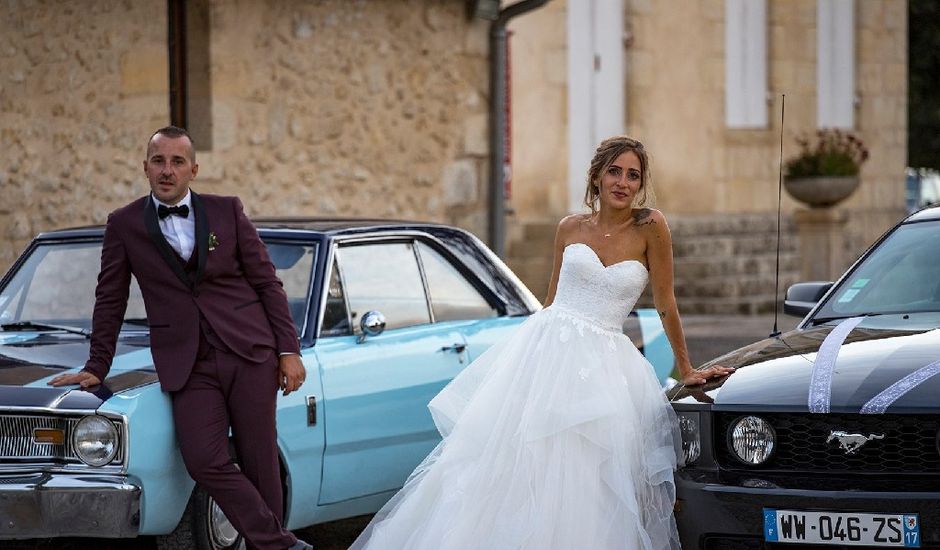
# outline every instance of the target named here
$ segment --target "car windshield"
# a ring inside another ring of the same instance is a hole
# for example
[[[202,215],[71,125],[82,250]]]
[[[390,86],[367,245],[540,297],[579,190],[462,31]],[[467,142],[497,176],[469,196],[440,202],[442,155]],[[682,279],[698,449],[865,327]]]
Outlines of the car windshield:
[[[863,315],[898,315],[924,314],[917,317],[937,317],[940,322],[940,236],[940,221],[925,221],[901,226],[890,235],[874,250],[841,282],[814,316],[815,322]]]
[[[101,251],[101,241],[42,243],[35,247],[0,292],[0,325],[5,325],[5,330],[44,329],[71,329],[90,330]],[[312,268],[315,264],[317,245],[273,242],[266,244],[288,297],[291,313],[299,333],[303,328],[307,310]],[[146,313],[142,296],[136,280],[132,277],[127,309],[125,315],[125,330],[146,330]]]

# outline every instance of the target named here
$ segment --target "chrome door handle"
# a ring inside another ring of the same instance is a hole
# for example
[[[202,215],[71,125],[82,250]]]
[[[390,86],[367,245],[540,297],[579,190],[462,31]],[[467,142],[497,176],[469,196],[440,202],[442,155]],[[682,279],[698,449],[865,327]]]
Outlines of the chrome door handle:
[[[464,352],[467,346],[464,344],[455,344],[450,346],[443,346],[440,351],[444,352],[451,351],[459,354]]]

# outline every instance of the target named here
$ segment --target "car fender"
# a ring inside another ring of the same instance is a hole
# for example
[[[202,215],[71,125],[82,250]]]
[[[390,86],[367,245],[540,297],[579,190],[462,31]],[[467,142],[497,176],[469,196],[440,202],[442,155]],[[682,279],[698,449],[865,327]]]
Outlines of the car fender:
[[[172,531],[179,522],[195,484],[188,474],[179,451],[173,421],[170,396],[161,390],[159,384],[153,383],[117,393],[100,406],[99,411],[123,416],[127,421],[128,457],[126,469],[129,482],[141,488],[139,535],[167,534]]]

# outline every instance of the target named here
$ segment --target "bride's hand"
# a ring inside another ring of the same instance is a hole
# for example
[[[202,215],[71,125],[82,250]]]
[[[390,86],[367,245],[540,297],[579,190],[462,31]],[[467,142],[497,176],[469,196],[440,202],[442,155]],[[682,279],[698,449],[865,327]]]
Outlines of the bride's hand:
[[[735,368],[725,367],[715,365],[704,369],[696,370],[692,370],[682,377],[682,384],[689,386],[704,384],[708,379],[726,376],[734,372]]]

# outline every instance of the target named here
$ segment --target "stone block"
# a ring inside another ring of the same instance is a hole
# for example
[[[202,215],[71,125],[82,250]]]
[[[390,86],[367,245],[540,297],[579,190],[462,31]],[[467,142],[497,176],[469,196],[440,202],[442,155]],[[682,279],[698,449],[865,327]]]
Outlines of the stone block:
[[[468,26],[464,35],[463,48],[464,53],[468,55],[482,57],[487,57],[489,53],[489,43],[488,22],[480,20],[473,20]]]
[[[554,86],[567,87],[568,75],[567,50],[560,48],[554,48],[545,53],[544,70],[546,83]]]
[[[885,2],[883,6],[883,18],[879,22],[881,27],[891,32],[903,33],[907,28],[908,10],[907,2],[892,1],[890,2]]]
[[[235,105],[223,100],[216,100],[213,105],[212,143],[214,151],[225,151],[229,150],[236,144],[238,123]]]
[[[463,154],[471,156],[487,156],[489,152],[488,130],[489,128],[488,119],[488,115],[484,113],[475,114],[466,118],[463,124]]]
[[[478,200],[479,194],[478,189],[479,181],[476,162],[470,158],[452,162],[445,167],[442,175],[443,203],[445,207],[453,207],[474,205]]]
[[[160,93],[165,93],[169,90],[167,81],[168,67],[167,54],[165,46],[157,46],[139,45],[126,51],[120,56],[120,90],[122,95],[130,95]]]

